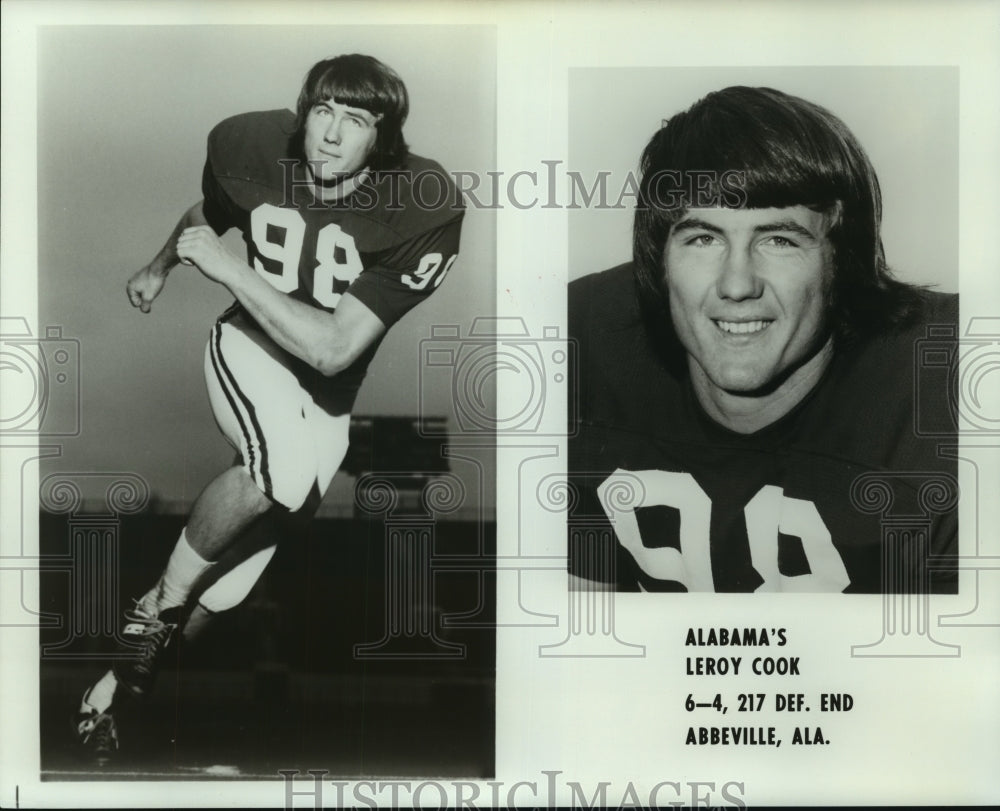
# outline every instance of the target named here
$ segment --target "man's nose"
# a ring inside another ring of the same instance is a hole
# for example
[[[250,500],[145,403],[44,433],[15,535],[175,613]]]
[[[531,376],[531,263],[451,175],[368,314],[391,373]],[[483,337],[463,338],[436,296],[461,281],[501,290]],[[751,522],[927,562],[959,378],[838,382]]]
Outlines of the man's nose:
[[[324,140],[329,143],[339,143],[341,139],[342,127],[342,121],[339,116],[333,115],[324,135]]]
[[[721,298],[739,301],[760,296],[764,287],[757,273],[756,260],[749,250],[732,247],[726,253],[718,280],[717,287],[718,294]]]

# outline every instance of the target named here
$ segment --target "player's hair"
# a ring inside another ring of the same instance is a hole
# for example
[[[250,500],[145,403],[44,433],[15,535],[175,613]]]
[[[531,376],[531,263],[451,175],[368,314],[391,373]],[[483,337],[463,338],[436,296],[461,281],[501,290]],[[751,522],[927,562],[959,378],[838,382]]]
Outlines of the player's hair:
[[[305,123],[310,110],[319,102],[332,99],[338,103],[363,109],[381,117],[376,125],[377,130],[376,141],[369,164],[374,171],[397,167],[406,157],[408,150],[402,131],[409,109],[408,93],[404,83],[393,69],[373,57],[359,54],[339,56],[319,62],[311,68],[305,79],[298,98],[296,124],[297,142],[301,152]]]
[[[642,308],[651,326],[668,322],[663,256],[670,230],[691,206],[702,205],[748,208],[804,206],[833,216],[829,236],[834,251],[835,273],[828,307],[835,340],[843,343],[883,327],[906,322],[914,311],[921,289],[894,279],[887,267],[881,240],[881,194],[876,174],[864,150],[843,122],[821,106],[773,89],[736,86],[713,92],[668,120],[646,146],[640,162],[641,179],[633,231],[634,270]]]

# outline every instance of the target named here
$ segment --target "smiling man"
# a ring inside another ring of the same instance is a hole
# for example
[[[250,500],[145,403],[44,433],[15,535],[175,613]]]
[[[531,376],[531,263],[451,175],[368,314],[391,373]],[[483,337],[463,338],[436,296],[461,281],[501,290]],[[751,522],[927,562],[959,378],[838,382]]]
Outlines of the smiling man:
[[[828,294],[834,273],[832,251],[827,238],[832,218],[800,205],[785,209],[692,209],[672,228],[665,250],[666,285],[673,327],[689,354],[691,383],[710,417],[742,433],[760,429],[780,416],[817,383],[830,358],[833,343],[825,323]]]
[[[958,298],[901,283],[887,269],[880,236],[881,200],[877,177],[863,149],[839,118],[810,102],[767,88],[732,87],[709,95],[667,122],[645,148],[633,236],[633,263],[576,280],[570,287],[570,332],[580,352],[577,422],[571,428],[569,468],[577,498],[569,519],[569,570],[574,587],[680,591],[955,591],[955,573],[941,565],[957,552],[955,460],[938,452],[942,437],[926,438],[916,430],[914,407],[949,420],[949,392],[917,385],[916,348],[931,326],[955,330]]]
[[[243,551],[240,542],[258,519],[271,510],[308,513],[315,509],[347,452],[350,412],[368,366],[383,337],[402,316],[436,290],[456,260],[463,209],[460,196],[440,165],[409,153],[402,131],[409,105],[407,90],[396,72],[372,57],[354,54],[318,62],[307,74],[295,110],[246,113],[225,120],[210,132],[200,200],[187,211],[154,259],[129,279],[126,292],[132,305],[147,314],[173,268],[181,264],[228,289],[235,300],[213,326],[205,355],[205,374],[215,420],[237,453],[237,460],[202,490],[159,580],[126,613],[121,637],[129,643],[111,669],[85,693],[74,727],[85,752],[103,764],[119,747],[111,706],[117,694],[148,695],[165,652],[180,631],[200,625],[209,615],[235,606],[245,598],[274,553],[274,547]],[[232,254],[219,237],[233,227],[239,230],[247,247],[246,259]],[[225,552],[237,564],[201,592],[212,567]],[[419,190],[429,176],[438,192],[428,201]]]

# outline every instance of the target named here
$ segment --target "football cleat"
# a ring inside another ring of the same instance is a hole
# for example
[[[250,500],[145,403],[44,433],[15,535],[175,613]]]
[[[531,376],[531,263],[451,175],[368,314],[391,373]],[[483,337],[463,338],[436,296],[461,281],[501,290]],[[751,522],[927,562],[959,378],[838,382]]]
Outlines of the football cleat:
[[[118,752],[118,739],[115,721],[112,715],[108,712],[99,712],[91,707],[88,712],[78,711],[73,720],[75,734],[83,755],[97,765],[102,767],[108,765]]]
[[[122,633],[125,641],[138,648],[135,652],[128,648],[123,648],[113,663],[112,668],[119,683],[133,695],[140,697],[147,695],[152,688],[165,652],[170,646],[178,627],[183,621],[183,607],[166,609],[154,618],[137,603],[133,609],[125,612],[126,623]]]

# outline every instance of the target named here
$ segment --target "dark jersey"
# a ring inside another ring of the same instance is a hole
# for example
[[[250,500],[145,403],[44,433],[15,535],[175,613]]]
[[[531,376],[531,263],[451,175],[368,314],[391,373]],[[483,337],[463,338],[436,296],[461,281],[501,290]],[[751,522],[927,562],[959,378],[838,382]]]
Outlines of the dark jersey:
[[[218,234],[234,226],[242,232],[251,266],[276,289],[310,305],[332,312],[345,291],[359,299],[388,327],[438,287],[456,259],[463,211],[461,198],[447,174],[437,163],[411,154],[399,168],[374,174],[342,202],[326,204],[315,199],[307,169],[296,154],[294,114],[287,109],[243,114],[224,120],[210,132],[202,185],[206,220]],[[359,380],[375,351],[374,346],[340,376]]]
[[[654,352],[640,314],[630,264],[577,280],[570,285],[570,337],[579,343],[578,416],[571,428],[569,467],[576,500],[569,516],[569,567],[572,574],[630,590],[907,592],[956,590],[955,572],[943,564],[957,553],[957,485],[954,435],[923,436],[916,426],[915,413],[936,426],[947,424],[950,412],[947,387],[923,385],[915,365],[920,342],[932,324],[955,331],[958,297],[926,293],[921,315],[913,324],[836,353],[820,384],[786,416],[754,434],[742,435],[720,426],[703,412],[684,374]]]

